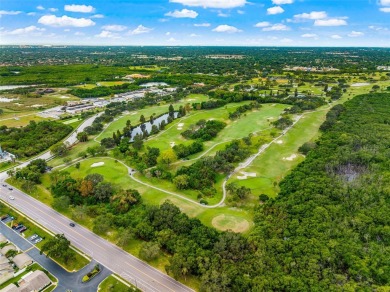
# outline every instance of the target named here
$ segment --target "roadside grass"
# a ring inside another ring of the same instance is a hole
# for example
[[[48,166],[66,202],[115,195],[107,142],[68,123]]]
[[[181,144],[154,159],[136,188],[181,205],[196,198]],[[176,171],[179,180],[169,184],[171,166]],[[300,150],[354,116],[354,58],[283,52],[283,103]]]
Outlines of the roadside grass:
[[[31,121],[39,122],[45,120],[52,120],[40,117],[36,115],[32,114],[32,115],[25,116],[21,116],[11,117],[11,119],[4,120],[0,120],[0,126],[15,127],[22,127],[28,125],[30,122]]]
[[[53,235],[50,234],[31,220],[25,216],[16,211],[12,208],[0,202],[0,209],[2,214],[8,214],[16,218],[12,221],[15,223],[21,223],[29,228],[20,236],[27,238],[34,234],[37,234],[44,239],[34,246],[40,249],[45,242],[45,239],[50,239]],[[85,266],[90,262],[86,258],[78,253],[72,249],[71,251],[74,255],[74,259],[67,262],[65,262],[64,258],[60,257],[53,257],[52,259],[69,271],[77,271]],[[7,225],[11,227],[11,222]]]
[[[101,292],[122,292],[141,291],[134,286],[130,284],[127,285],[120,281],[116,278],[114,276],[110,275],[99,284],[98,291]]]

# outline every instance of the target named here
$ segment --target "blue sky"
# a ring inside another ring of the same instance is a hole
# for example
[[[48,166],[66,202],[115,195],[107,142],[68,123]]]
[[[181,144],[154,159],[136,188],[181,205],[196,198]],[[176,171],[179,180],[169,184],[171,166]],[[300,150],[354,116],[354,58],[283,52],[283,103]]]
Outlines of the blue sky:
[[[277,46],[365,46],[390,47],[390,0],[223,0],[153,0],[149,1],[133,0],[64,1],[60,0],[45,1],[33,0],[24,1],[18,0],[0,0],[0,44],[58,44],[81,45],[194,45]]]

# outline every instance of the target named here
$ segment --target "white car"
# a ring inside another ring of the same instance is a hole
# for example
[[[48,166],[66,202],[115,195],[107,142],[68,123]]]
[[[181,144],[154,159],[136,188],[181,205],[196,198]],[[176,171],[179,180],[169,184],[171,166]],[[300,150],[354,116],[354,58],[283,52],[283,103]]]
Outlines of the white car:
[[[10,201],[11,200],[14,200],[15,198],[13,196],[9,196]]]

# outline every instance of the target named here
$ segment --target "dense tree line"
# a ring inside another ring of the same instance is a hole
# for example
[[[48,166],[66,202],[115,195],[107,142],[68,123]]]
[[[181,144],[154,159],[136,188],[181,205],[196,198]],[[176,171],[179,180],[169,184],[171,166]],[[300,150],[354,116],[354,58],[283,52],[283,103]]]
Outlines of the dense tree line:
[[[129,83],[125,83],[121,85],[107,86],[98,86],[90,89],[80,88],[74,88],[68,91],[68,93],[81,98],[88,98],[99,97],[108,96],[120,93],[122,93],[135,90],[140,89],[140,87],[134,84]]]
[[[55,121],[42,121],[40,122],[30,121],[27,126],[20,128],[9,128],[5,126],[0,126],[0,143],[3,149],[11,153],[15,154],[18,158],[31,157],[47,149],[51,146],[64,138],[72,131],[72,127]]]
[[[187,139],[198,139],[202,141],[207,141],[211,140],[216,137],[219,132],[226,126],[226,123],[216,120],[199,120],[195,125],[191,125],[190,129],[186,130],[180,134]]]

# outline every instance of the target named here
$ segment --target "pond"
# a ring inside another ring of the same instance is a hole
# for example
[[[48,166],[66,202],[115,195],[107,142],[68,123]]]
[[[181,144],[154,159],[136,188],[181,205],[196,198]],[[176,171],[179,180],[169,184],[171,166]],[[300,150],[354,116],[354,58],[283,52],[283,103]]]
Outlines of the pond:
[[[165,114],[159,117],[154,120],[153,124],[149,123],[151,122],[146,122],[144,123],[145,127],[145,130],[149,133],[150,133],[153,125],[155,125],[159,127],[162,121],[165,121],[166,124],[168,124],[167,122],[169,115],[168,113]],[[130,142],[133,142],[134,138],[137,134],[143,134],[141,127],[144,124],[140,124],[140,125],[133,129],[131,133],[130,140]],[[178,111],[174,113],[174,118],[176,119],[178,115]]]

